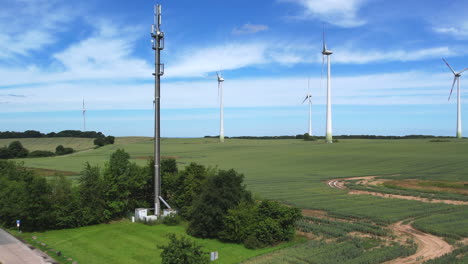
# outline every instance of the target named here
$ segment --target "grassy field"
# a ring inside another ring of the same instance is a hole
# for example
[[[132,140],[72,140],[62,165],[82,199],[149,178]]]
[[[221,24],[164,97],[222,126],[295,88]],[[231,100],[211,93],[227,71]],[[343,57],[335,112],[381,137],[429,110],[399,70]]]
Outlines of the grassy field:
[[[14,139],[0,139],[0,146],[6,146],[14,141],[20,141],[27,150],[32,151],[39,150],[50,151],[55,152],[55,150],[58,145],[62,145],[65,147],[71,147],[76,151],[80,151],[94,148],[93,140],[95,139],[89,138],[78,138],[64,137],[62,138],[36,138]]]
[[[46,233],[24,233],[20,236],[33,245],[41,247],[44,251],[47,249],[39,244],[44,242],[48,249],[60,250],[62,254],[62,261],[71,258],[79,263],[95,264],[104,264],[109,263],[116,264],[120,263],[124,264],[143,263],[161,263],[160,255],[161,251],[156,245],[165,245],[169,241],[166,235],[170,233],[181,235],[185,235],[185,227],[181,226],[173,226],[159,225],[151,226],[135,223],[126,220],[109,224],[104,224],[79,228],[45,232]],[[215,263],[229,264],[239,263],[250,258],[260,255],[285,247],[290,246],[298,242],[296,241],[282,244],[276,247],[256,250],[246,249],[243,245],[223,243],[212,239],[194,239],[208,251],[218,251],[219,255],[219,259]],[[31,239],[34,235],[37,239],[35,240]]]
[[[411,218],[417,228],[451,239],[459,239],[468,236],[468,206],[439,204],[397,199],[388,199],[365,195],[348,195],[346,190],[332,189],[324,182],[329,179],[358,176],[380,175],[397,180],[402,179],[415,179],[441,181],[449,185],[468,180],[468,171],[466,165],[468,154],[468,139],[458,140],[452,139],[448,142],[432,142],[428,139],[382,140],[342,140],[335,144],[325,144],[321,141],[307,142],[300,140],[245,140],[229,139],[223,144],[219,144],[216,139],[162,139],[162,156],[177,158],[180,169],[191,161],[224,169],[233,168],[245,174],[245,180],[249,189],[264,198],[276,199],[306,209],[325,210],[332,216],[346,218],[370,220],[380,225],[384,225]],[[112,152],[119,148],[125,149],[137,164],[144,165],[153,151],[153,144],[150,138],[118,138],[115,144],[66,156],[20,160],[30,167],[68,171],[79,173],[82,169],[85,162],[103,166]],[[75,230],[54,231],[43,234],[50,242],[63,244],[59,237],[72,237],[82,242],[70,242],[69,249],[76,248],[73,255],[82,257],[81,245],[72,243],[94,243],[94,238],[86,237],[87,232],[80,232],[84,228],[77,231],[77,235],[67,234]],[[313,252],[327,256],[325,252],[334,245],[310,243],[291,248],[285,256],[290,256],[296,252],[316,247]],[[396,246],[380,251],[374,251],[371,255],[385,254],[401,250]],[[355,242],[344,242],[339,246],[345,248],[355,248]],[[112,231],[102,236],[101,240],[111,239],[115,236]],[[104,256],[111,253],[104,250],[95,254]],[[124,256],[131,264],[133,253]],[[115,241],[123,234],[116,231]],[[80,259],[81,263],[92,263],[84,259]],[[79,239],[80,233],[84,233],[83,240]],[[94,254],[90,249],[85,255]],[[139,241],[134,236],[131,241]],[[111,249],[119,250],[117,245]],[[145,254],[145,259],[152,257]]]
[[[431,180],[460,181],[468,179],[465,160],[468,155],[468,140],[459,140],[451,139],[451,142],[431,142],[426,139],[406,140],[341,140],[336,144],[325,144],[321,142],[307,142],[300,140],[228,140],[223,144],[219,144],[216,139],[162,139],[162,155],[176,157],[181,167],[192,161],[222,168],[233,168],[245,174],[248,188],[265,198],[278,199],[304,208],[325,210],[333,214],[358,218],[367,218],[386,223],[394,222],[407,218],[461,210],[460,207],[438,204],[427,204],[419,202],[364,196],[348,196],[345,191],[330,188],[322,181],[333,178],[369,175],[385,175],[398,178],[415,178]],[[110,154],[118,148],[124,148],[138,164],[146,164],[145,157],[151,156],[153,149],[152,143],[147,137],[131,142],[127,140],[117,141],[116,144],[67,156],[47,158],[24,159],[25,166],[79,172],[86,161],[102,166],[108,159]]]

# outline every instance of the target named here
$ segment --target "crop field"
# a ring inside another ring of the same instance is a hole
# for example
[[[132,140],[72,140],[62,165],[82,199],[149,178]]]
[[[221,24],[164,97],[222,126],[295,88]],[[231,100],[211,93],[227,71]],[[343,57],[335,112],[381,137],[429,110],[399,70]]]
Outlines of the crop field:
[[[57,259],[65,263],[68,258],[71,258],[79,263],[99,264],[112,263],[132,264],[133,263],[161,263],[160,255],[161,251],[156,245],[164,245],[168,244],[169,240],[166,236],[170,233],[181,235],[185,235],[185,227],[181,226],[175,226],[157,225],[151,226],[135,223],[126,220],[109,224],[104,224],[72,229],[68,229],[41,233],[22,233],[22,238],[34,245],[54,256],[53,251],[60,249],[62,257]],[[265,253],[295,244],[297,241],[282,244],[276,247],[256,250],[245,249],[244,245],[224,243],[211,239],[192,239],[204,247],[207,252],[218,251],[219,255],[219,260],[213,263],[234,264]],[[40,246],[43,242],[47,246]],[[35,236],[35,241],[31,238]]]
[[[349,195],[346,190],[330,188],[325,182],[330,179],[361,176],[384,176],[395,181],[406,179],[414,179],[437,182],[439,186],[462,187],[459,183],[468,181],[468,171],[466,167],[466,157],[468,157],[468,140],[451,139],[447,142],[432,142],[428,139],[368,140],[361,139],[343,140],[335,144],[325,144],[320,141],[311,142],[299,140],[249,140],[229,139],[223,144],[219,144],[216,139],[196,138],[198,139],[162,139],[162,156],[176,158],[180,168],[191,162],[195,162],[224,169],[233,168],[244,174],[247,187],[262,198],[274,199],[306,209],[323,210],[331,216],[344,219],[365,220],[382,226],[408,219],[414,220],[414,226],[428,232],[447,238],[453,242],[468,236],[466,228],[468,224],[468,206],[439,203],[426,203],[418,201],[398,199],[390,199],[366,195]],[[29,167],[67,171],[78,173],[82,170],[84,162],[103,166],[112,152],[119,148],[125,149],[137,164],[144,165],[153,151],[153,145],[150,138],[130,138],[117,140],[115,145],[110,145],[61,157],[26,159],[21,160]],[[312,244],[299,245],[289,250],[307,250],[312,245],[320,255],[330,246],[326,243],[307,242]],[[353,241],[343,241],[340,245],[345,248],[357,246]],[[391,245],[385,250],[399,252],[403,250],[396,245]],[[466,195],[459,193],[451,197],[465,200]],[[402,191],[388,188],[391,191]]]

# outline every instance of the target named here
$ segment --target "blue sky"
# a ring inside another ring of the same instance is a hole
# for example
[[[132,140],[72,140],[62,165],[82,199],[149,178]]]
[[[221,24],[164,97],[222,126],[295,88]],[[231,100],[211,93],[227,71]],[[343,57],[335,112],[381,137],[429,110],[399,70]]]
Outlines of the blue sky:
[[[333,134],[365,134],[398,135],[415,134],[454,135],[456,126],[456,100],[447,101],[453,76],[440,58],[446,58],[457,71],[468,66],[468,1],[305,0],[205,1],[162,1],[163,9],[162,28],[166,35],[166,47],[161,56],[166,67],[162,85],[162,135],[166,137],[195,137],[219,134],[219,113],[215,70],[224,69],[225,132],[226,136],[303,134],[307,131],[308,107],[300,104],[307,91],[308,77],[313,98],[313,135],[324,135],[326,83],[321,78],[321,56],[322,24],[325,23],[328,47],[335,52],[332,56]],[[0,130],[21,131],[31,129],[47,132],[68,129],[82,129],[81,102],[86,101],[88,129],[118,136],[150,136],[153,132],[153,52],[151,48],[149,30],[153,20],[153,2],[144,0],[114,1],[3,0],[0,14]],[[468,123],[468,113],[462,110],[462,121]],[[462,99],[467,94],[462,76]]]

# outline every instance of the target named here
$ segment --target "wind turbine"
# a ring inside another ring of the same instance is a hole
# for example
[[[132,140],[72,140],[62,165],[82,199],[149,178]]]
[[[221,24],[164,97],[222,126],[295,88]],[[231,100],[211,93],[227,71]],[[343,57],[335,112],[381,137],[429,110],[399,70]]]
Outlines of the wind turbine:
[[[330,55],[334,53],[332,51],[327,49],[325,38],[325,32],[323,29],[323,35],[322,66],[322,72],[323,74],[324,59],[326,55],[327,57],[327,103],[326,124],[326,141],[327,143],[331,143],[333,142],[332,135],[332,125],[331,98],[331,81],[330,60]]]
[[[442,59],[449,68],[454,75],[454,78],[452,86],[448,100],[450,100],[453,90],[456,82],[457,84],[457,128],[456,137],[458,138],[462,138],[462,134],[461,113],[461,100],[460,83],[460,79],[461,75],[464,71],[468,70],[468,68],[466,68],[459,72],[455,72],[445,59]]]
[[[82,112],[83,118],[83,132],[86,131],[86,117],[85,113],[86,115],[85,102],[83,98]]]
[[[312,118],[311,120],[312,112],[312,96],[310,92],[310,77],[308,80],[308,91],[306,95],[304,100],[303,100],[302,104],[306,101],[308,100],[309,108],[309,115],[308,132],[309,136],[312,136]]]
[[[219,138],[221,143],[224,142],[224,118],[223,99],[223,92],[222,83],[224,82],[224,78],[222,77],[221,72],[217,72],[218,90],[218,98],[220,102],[220,133]]]

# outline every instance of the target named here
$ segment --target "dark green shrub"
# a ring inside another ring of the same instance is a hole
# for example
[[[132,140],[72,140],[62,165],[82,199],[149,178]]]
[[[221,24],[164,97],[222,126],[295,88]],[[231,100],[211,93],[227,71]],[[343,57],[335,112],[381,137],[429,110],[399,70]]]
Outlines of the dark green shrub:
[[[168,236],[170,241],[167,246],[158,246],[158,248],[162,250],[161,254],[162,264],[206,264],[210,262],[209,253],[204,250],[202,246],[191,240],[184,236],[178,237],[174,234],[169,234]]]
[[[54,153],[50,151],[49,151],[35,150],[37,151],[33,151],[28,154],[28,157],[32,158],[39,157],[46,157],[55,156],[55,153]]]
[[[8,151],[9,151],[11,156],[17,158],[23,158],[28,156],[29,152],[26,148],[24,148],[21,142],[19,141],[14,141],[10,143],[8,147]]]
[[[106,146],[108,144],[114,144],[115,140],[115,137],[113,136],[108,136],[105,138],[105,142]]]
[[[252,201],[251,193],[245,189],[247,188],[243,183],[244,175],[232,170],[219,170],[217,174],[208,178],[203,185],[200,194],[195,198],[191,212],[191,220],[188,230],[189,234],[199,237],[208,238],[217,237],[219,233],[224,229],[224,216],[227,215],[229,209],[233,209],[242,201]]]
[[[172,226],[178,225],[182,220],[181,216],[177,214],[172,214],[163,218],[163,224],[167,225]]]
[[[74,152],[74,149],[72,148],[66,148],[61,145],[60,145],[56,147],[56,151],[55,154],[58,155],[63,155],[70,154]]]
[[[93,141],[94,145],[95,145],[99,147],[102,146],[106,145],[106,141],[105,138],[97,138]]]
[[[8,159],[13,158],[13,157],[8,148],[6,147],[2,147],[4,148],[0,148],[0,159]]]

